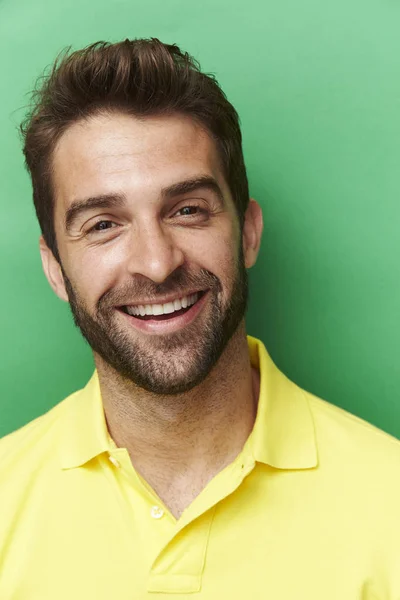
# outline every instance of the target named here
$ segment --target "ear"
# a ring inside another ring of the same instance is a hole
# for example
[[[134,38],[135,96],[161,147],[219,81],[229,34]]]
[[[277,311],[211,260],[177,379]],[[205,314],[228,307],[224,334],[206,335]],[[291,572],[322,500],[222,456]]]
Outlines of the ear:
[[[242,238],[245,267],[248,268],[252,267],[255,263],[259,252],[263,228],[263,218],[261,206],[254,199],[250,198],[249,204],[245,214],[245,220],[243,228],[243,238]]]
[[[42,235],[41,237],[40,235],[39,244],[43,270],[50,285],[53,290],[59,298],[67,302],[69,301],[65,286],[63,277],[60,265],[47,245]]]

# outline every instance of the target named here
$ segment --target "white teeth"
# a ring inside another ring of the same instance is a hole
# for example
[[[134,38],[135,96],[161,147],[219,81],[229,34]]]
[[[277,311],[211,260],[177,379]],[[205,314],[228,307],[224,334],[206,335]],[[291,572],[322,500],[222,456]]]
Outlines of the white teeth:
[[[159,304],[156,304],[152,306],[153,310],[153,315],[159,315],[163,314],[164,310],[163,309],[163,305]]]
[[[163,310],[164,314],[169,314],[174,312],[175,308],[173,303],[167,303],[163,305]]]
[[[194,294],[183,298],[177,299],[172,302],[166,303],[162,305],[160,304],[129,306],[126,307],[127,311],[130,315],[136,316],[155,315],[170,314],[183,308],[186,308],[194,304],[199,299],[199,293]]]

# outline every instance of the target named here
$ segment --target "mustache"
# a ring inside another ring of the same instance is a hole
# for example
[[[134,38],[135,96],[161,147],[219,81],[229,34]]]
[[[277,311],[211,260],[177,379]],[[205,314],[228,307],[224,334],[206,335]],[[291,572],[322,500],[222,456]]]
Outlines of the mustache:
[[[121,287],[108,290],[100,297],[97,303],[97,311],[101,312],[105,309],[134,302],[136,298],[156,298],[160,296],[175,293],[179,296],[180,292],[186,291],[189,289],[199,289],[197,290],[213,289],[220,291],[222,288],[220,281],[215,275],[208,271],[202,270],[195,275],[181,270],[172,273],[166,280],[159,284],[155,284],[149,281],[138,280],[130,282]]]

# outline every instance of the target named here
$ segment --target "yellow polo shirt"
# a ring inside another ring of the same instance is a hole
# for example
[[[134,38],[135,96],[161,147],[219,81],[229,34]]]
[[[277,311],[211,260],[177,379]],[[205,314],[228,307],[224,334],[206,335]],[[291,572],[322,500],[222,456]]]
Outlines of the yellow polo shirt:
[[[0,600],[122,600],[199,598],[207,600],[400,600],[400,442],[375,427],[300,389],[276,368],[259,339],[248,337],[251,362],[261,373],[259,406],[254,428],[238,458],[216,476],[177,521],[134,469],[126,449],[114,446],[107,431],[96,371],[85,388],[73,394],[38,419],[0,440]]]

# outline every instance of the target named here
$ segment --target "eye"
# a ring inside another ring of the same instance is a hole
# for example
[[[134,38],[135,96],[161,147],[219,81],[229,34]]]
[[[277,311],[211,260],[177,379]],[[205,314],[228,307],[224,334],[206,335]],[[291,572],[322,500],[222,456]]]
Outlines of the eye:
[[[206,214],[207,211],[202,208],[198,205],[187,205],[178,210],[175,214],[177,215],[179,213],[183,213],[183,216],[195,216],[198,214]]]
[[[91,233],[95,232],[106,231],[112,228],[116,225],[114,222],[107,220],[100,220],[94,225],[89,229],[87,233]]]

